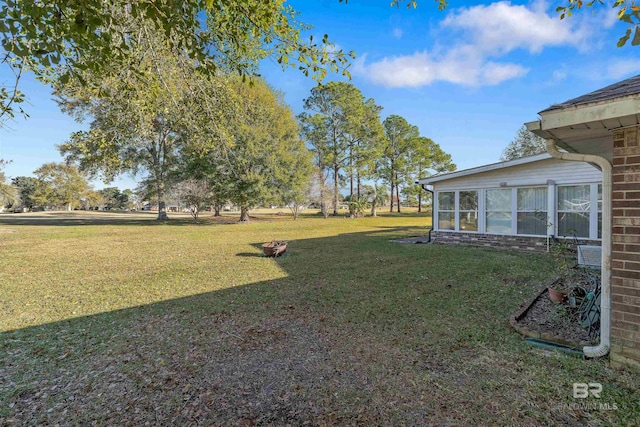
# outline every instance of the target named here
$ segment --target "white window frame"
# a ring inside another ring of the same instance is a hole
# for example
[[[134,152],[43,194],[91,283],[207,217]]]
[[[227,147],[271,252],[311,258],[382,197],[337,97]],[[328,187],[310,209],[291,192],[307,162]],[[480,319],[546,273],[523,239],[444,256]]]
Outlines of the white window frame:
[[[480,229],[480,215],[479,210],[480,190],[470,189],[468,190],[461,190],[456,192],[456,231],[466,232],[471,233],[479,233]],[[460,215],[463,213],[468,213],[471,212],[475,212],[478,226],[477,225],[477,230],[460,230]],[[460,209],[460,192],[476,192],[476,210],[471,210],[467,209],[463,210]]]
[[[513,200],[513,188],[496,187],[498,188],[488,188],[483,191],[484,194],[483,199],[485,203],[484,207],[482,212],[484,217],[482,222],[484,226],[483,230],[486,234],[505,235],[509,235],[513,234],[514,226],[514,222],[513,211],[514,207]],[[511,215],[510,226],[510,231],[508,234],[491,231],[487,231],[487,212],[509,213]],[[511,206],[509,211],[499,210],[493,210],[489,211],[487,208],[487,203],[486,199],[488,191],[507,191],[511,192],[510,202]]]
[[[435,231],[450,232],[456,232],[481,233],[481,217],[483,206],[481,202],[484,192],[479,189],[466,189],[464,190],[441,190],[435,191],[435,200],[436,200],[434,212],[433,227]],[[459,217],[461,213],[465,212],[475,212],[478,220],[478,231],[461,230]],[[460,210],[460,192],[476,192],[477,198],[477,210]],[[440,221],[439,216],[440,212],[451,212],[454,216],[454,229],[442,229],[438,226]],[[454,193],[454,210],[441,209],[439,203],[439,195],[442,193]]]
[[[512,201],[514,205],[514,214],[512,222],[514,235],[525,236],[546,237],[548,234],[549,214],[548,207],[549,193],[550,195],[549,186],[537,185],[533,185],[529,186],[522,186],[514,187],[513,190]],[[546,193],[547,205],[545,212],[546,230],[545,234],[519,234],[517,229],[518,215],[520,213],[530,213],[541,212],[534,210],[519,210],[517,204],[518,190],[523,189],[533,189],[535,188],[540,188],[545,189]]]
[[[435,224],[431,224],[433,228],[438,231],[456,231],[457,227],[456,210],[457,212],[457,191],[453,190],[445,190],[443,191],[437,191],[434,197],[435,201],[435,207],[436,207],[435,211],[434,220],[433,220]],[[439,216],[440,212],[449,212],[453,213],[454,217],[454,230],[448,229],[440,229],[439,222]],[[440,209],[440,202],[439,204],[440,193],[454,193],[454,209],[452,210],[444,209]],[[437,225],[437,228],[434,226]]]
[[[578,239],[584,239],[600,241],[602,237],[598,237],[598,214],[602,212],[598,203],[598,187],[601,183],[569,183],[567,184],[560,184],[556,185],[555,198],[555,216],[554,221],[555,225],[554,230],[555,235],[562,237],[566,236],[560,236],[558,218],[561,213],[566,212],[581,212],[579,211],[560,210],[558,207],[559,197],[559,191],[561,187],[582,186],[589,186],[589,236],[577,236]]]

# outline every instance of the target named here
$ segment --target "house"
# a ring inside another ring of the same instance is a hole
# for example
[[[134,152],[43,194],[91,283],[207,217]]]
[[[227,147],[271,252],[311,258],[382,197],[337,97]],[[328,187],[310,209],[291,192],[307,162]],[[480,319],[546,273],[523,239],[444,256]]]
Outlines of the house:
[[[589,162],[597,165],[602,171],[602,258],[601,333],[600,343],[597,347],[584,349],[586,355],[600,356],[609,352],[612,366],[632,366],[640,369],[640,75],[631,78],[559,104],[553,105],[539,113],[539,119],[525,124],[529,130],[546,139],[548,152],[556,158],[569,162]],[[562,152],[557,149],[562,148],[568,152]]]
[[[576,236],[582,244],[600,245],[601,233],[601,173],[595,166],[585,163],[565,162],[546,153],[435,176],[417,182],[434,193],[432,241],[440,243],[457,243],[478,246],[505,248],[528,252],[547,252],[550,236]]]

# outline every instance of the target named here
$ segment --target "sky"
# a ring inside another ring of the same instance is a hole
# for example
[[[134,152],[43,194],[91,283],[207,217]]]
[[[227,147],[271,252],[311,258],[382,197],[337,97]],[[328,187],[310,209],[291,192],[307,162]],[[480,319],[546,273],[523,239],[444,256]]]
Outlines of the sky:
[[[523,123],[538,119],[537,113],[555,103],[568,100],[640,73],[640,47],[615,47],[628,26],[617,21],[614,9],[606,6],[585,9],[564,20],[555,12],[558,2],[461,2],[452,0],[445,11],[438,11],[436,2],[420,0],[416,9],[390,7],[390,0],[349,0],[347,4],[334,0],[288,0],[299,13],[299,20],[314,27],[304,35],[319,40],[326,33],[337,48],[357,53],[350,66],[351,83],[382,107],[381,119],[393,114],[400,115],[419,128],[421,135],[431,138],[450,154],[459,170],[496,162]],[[66,141],[72,132],[87,127],[62,113],[51,99],[51,89],[28,77],[20,84],[28,99],[28,119],[17,118],[0,129],[0,158],[13,161],[4,168],[7,176],[31,175],[42,163],[62,160],[55,146]],[[285,100],[296,114],[303,111],[303,101],[317,83],[296,69],[289,68],[283,71],[275,61],[267,60],[262,63],[260,72],[274,88],[284,93]],[[123,176],[111,184],[122,188],[135,188],[135,177]],[[324,81],[346,80],[338,74],[329,74]],[[8,81],[6,70],[0,70],[0,82]],[[94,182],[95,189],[108,186],[101,182]]]

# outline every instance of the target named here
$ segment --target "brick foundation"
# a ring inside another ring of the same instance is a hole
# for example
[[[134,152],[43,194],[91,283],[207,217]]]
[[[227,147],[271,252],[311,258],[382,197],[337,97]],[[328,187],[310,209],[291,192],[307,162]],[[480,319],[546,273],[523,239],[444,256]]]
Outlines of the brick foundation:
[[[433,231],[431,235],[433,243],[452,244],[462,244],[471,246],[513,250],[528,253],[547,253],[547,237],[536,237],[488,234],[458,232],[440,231]],[[580,244],[600,245],[600,241],[592,241],[581,239]]]
[[[614,131],[612,219],[612,262],[611,296],[612,302],[611,337],[612,345],[610,358],[612,366],[633,366],[640,369],[640,208],[640,146],[640,127]]]

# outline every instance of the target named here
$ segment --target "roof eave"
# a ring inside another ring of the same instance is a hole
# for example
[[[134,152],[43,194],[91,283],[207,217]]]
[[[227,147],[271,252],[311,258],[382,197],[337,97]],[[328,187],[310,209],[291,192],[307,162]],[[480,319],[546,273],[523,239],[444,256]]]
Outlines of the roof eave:
[[[546,130],[579,125],[592,122],[601,122],[618,119],[622,117],[635,116],[640,110],[640,95],[635,96],[574,106],[569,106],[559,109],[552,109],[543,111],[539,113],[541,118],[541,129]]]
[[[536,155],[525,157],[504,162],[495,163],[448,173],[440,175],[437,175],[417,181],[418,184],[423,185],[431,185],[434,183],[446,180],[453,179],[485,172],[487,172],[529,163],[551,158],[550,154],[544,153]]]

